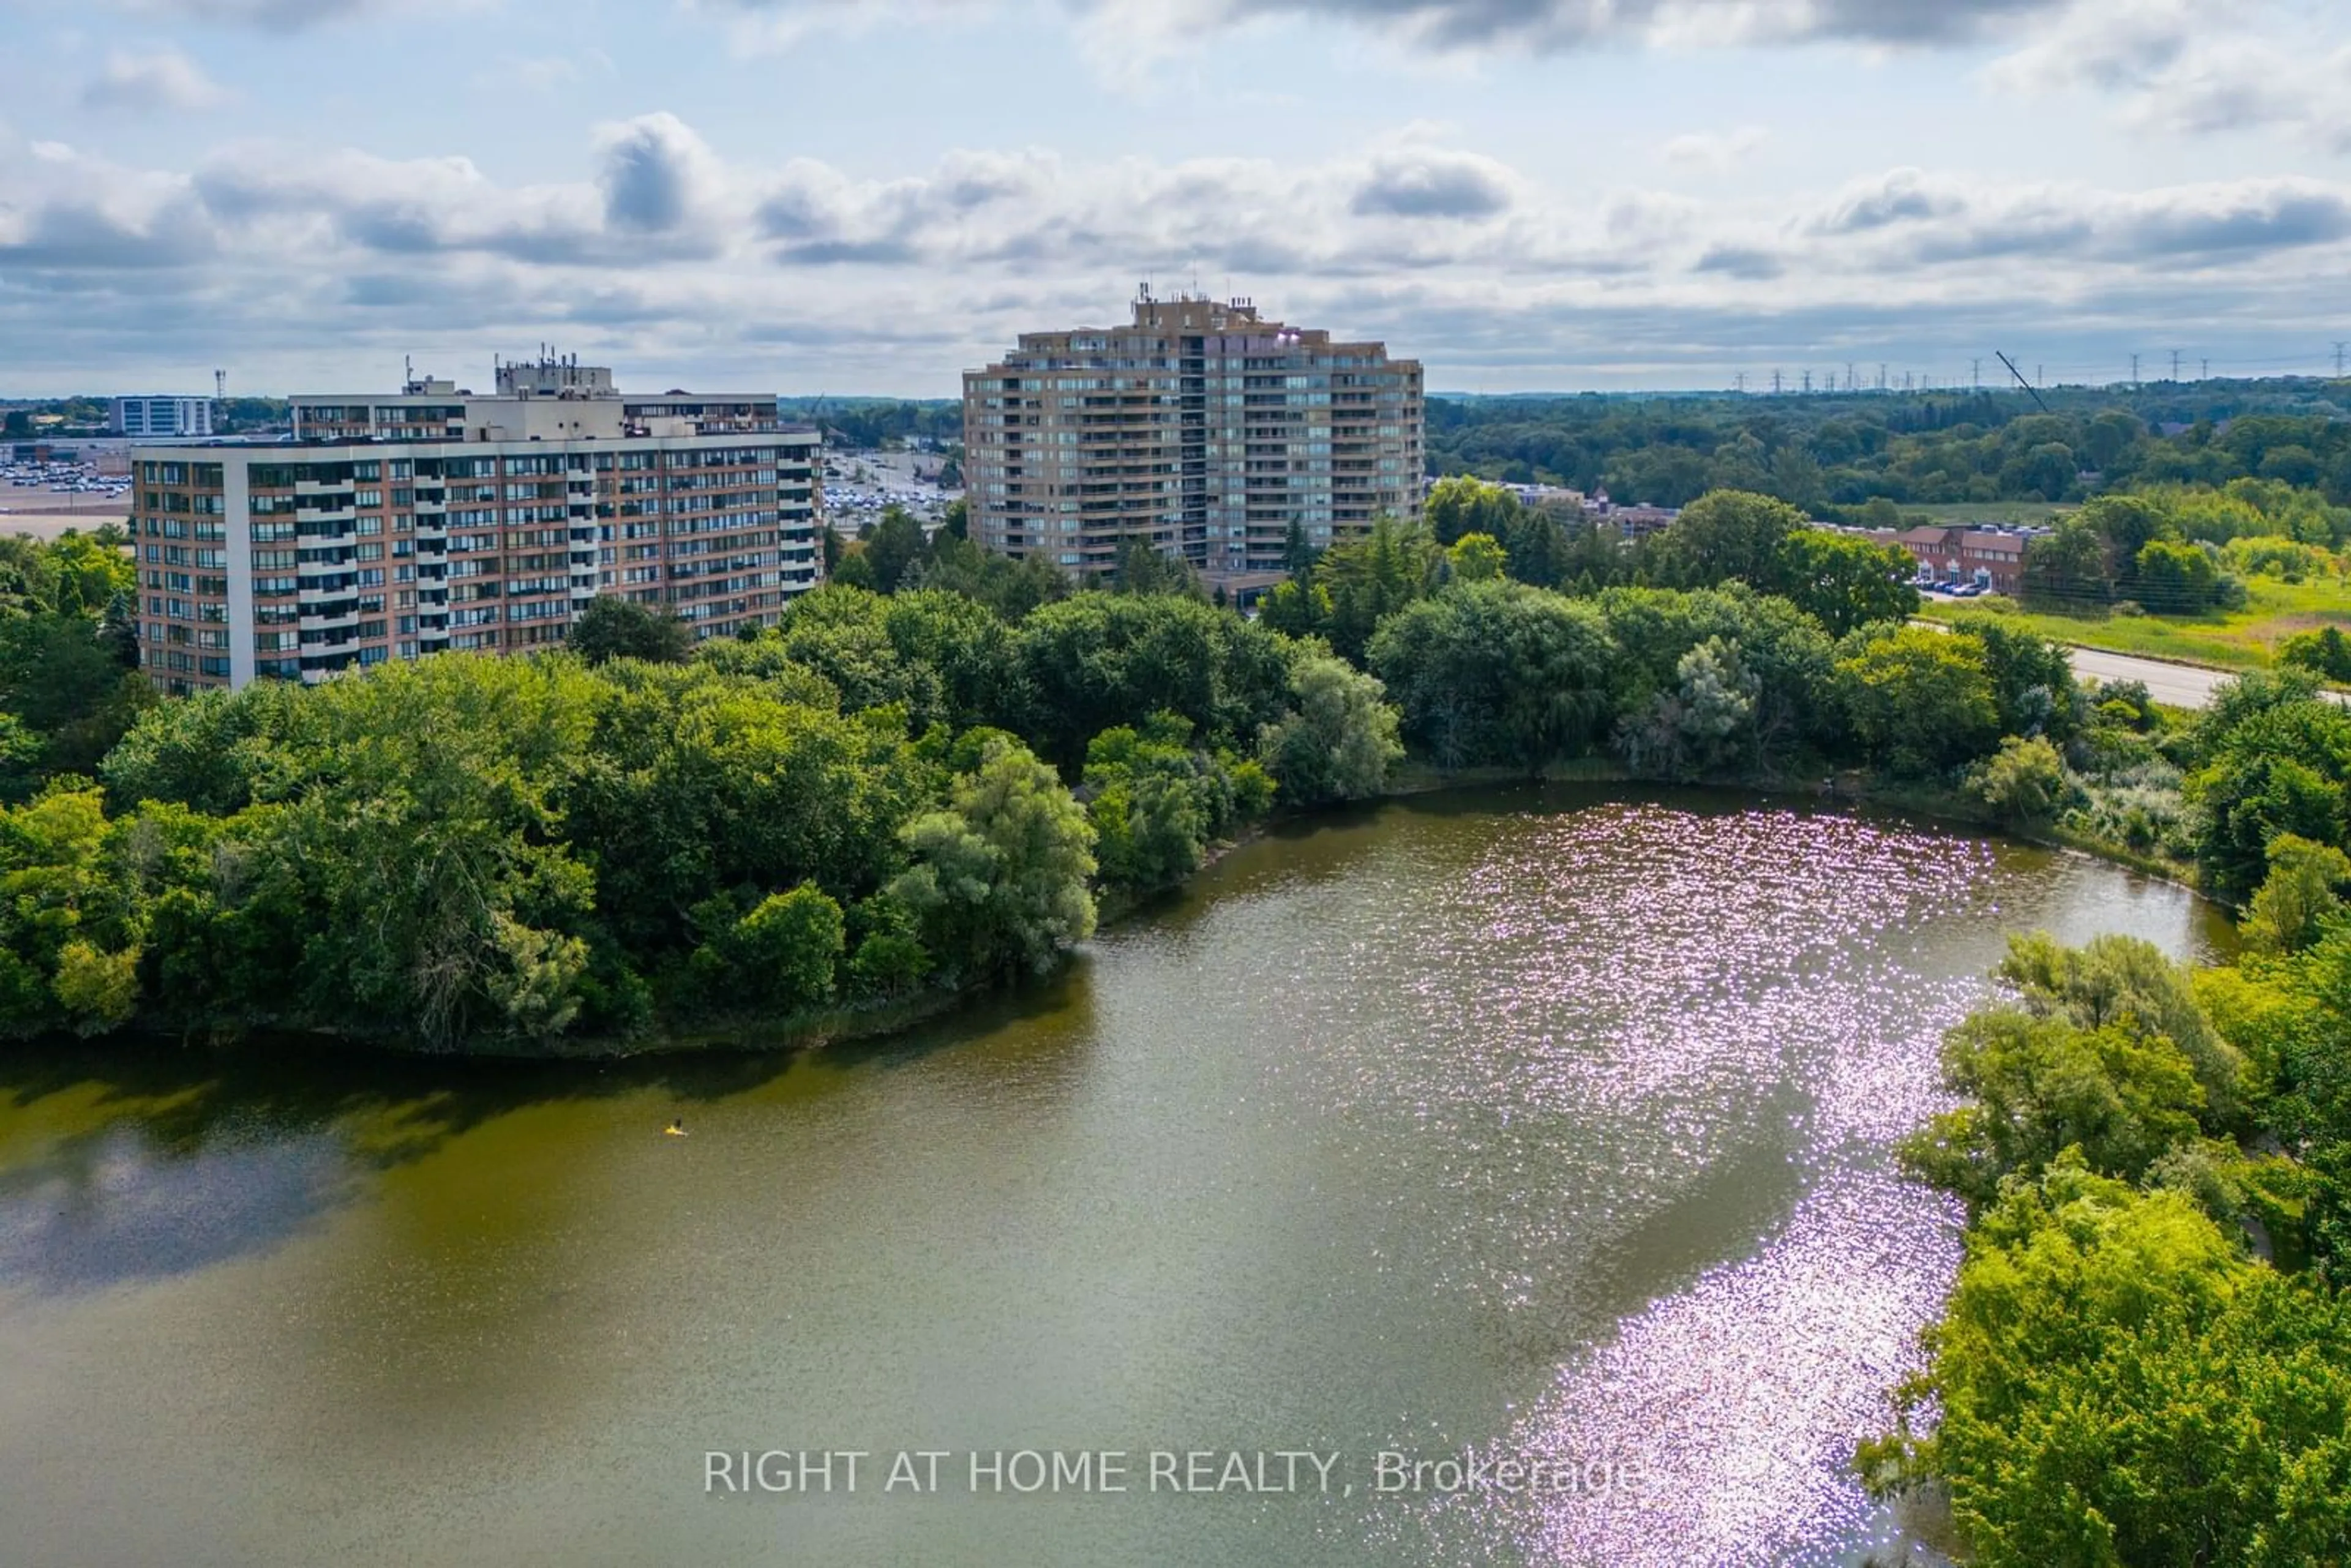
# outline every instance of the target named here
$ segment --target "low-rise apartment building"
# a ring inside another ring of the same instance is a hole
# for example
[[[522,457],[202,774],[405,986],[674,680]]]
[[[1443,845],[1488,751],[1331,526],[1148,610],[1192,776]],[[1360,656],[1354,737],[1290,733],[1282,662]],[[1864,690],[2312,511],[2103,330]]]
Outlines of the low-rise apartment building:
[[[1128,540],[1137,538],[1224,581],[1284,570],[1293,526],[1316,548],[1367,531],[1376,517],[1416,518],[1422,511],[1425,423],[1422,371],[1418,361],[1389,359],[1384,343],[1334,341],[1331,334],[1264,319],[1248,299],[1155,298],[1145,289],[1125,326],[1027,334],[1003,361],[965,374],[965,473],[972,538],[987,548],[1016,557],[1038,554],[1070,573],[1107,572]]]
[[[522,652],[559,643],[583,606],[605,593],[669,609],[704,638],[776,622],[788,599],[816,585],[822,573],[815,431],[780,423],[772,395],[622,397],[605,369],[548,360],[500,369],[498,393],[481,397],[438,380],[412,380],[400,394],[295,397],[296,438],[277,443],[144,445],[131,451],[142,663],[166,690],[242,685],[256,678],[318,680],[345,669],[444,651]]]
[[[1917,562],[1921,577],[1936,582],[1978,584],[1993,592],[2015,597],[2022,591],[2023,559],[2027,545],[2043,530],[1976,527],[1943,527],[1928,525],[1897,531],[1887,529],[1849,529],[1876,542],[1902,548]]]

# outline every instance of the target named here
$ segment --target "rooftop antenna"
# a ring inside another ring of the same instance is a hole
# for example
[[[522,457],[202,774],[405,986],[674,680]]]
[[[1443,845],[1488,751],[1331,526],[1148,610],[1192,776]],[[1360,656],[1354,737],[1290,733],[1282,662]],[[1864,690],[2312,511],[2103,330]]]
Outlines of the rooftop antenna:
[[[2037,390],[2024,378],[2012,361],[2002,351],[1995,350],[1996,355],[2010,372],[2030,395],[2044,413],[2051,412]]]

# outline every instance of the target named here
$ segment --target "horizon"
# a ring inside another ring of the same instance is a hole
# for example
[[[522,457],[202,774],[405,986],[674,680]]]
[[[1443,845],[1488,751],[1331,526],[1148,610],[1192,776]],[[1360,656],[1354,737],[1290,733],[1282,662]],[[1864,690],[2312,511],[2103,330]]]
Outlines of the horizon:
[[[1663,386],[1651,388],[1538,387],[1509,391],[1430,387],[1426,398],[1452,402],[1597,398],[1644,401],[1689,400],[1782,402],[1833,400],[1865,401],[1984,396],[2031,400],[2024,386],[2010,384],[1815,388],[1788,387],[1781,391],[1738,387]],[[2351,378],[2320,373],[2273,372],[2260,375],[2216,376],[2196,380],[2090,382],[2048,382],[2031,389],[2044,393],[2155,396],[2189,393],[2212,387],[2290,387],[2340,388],[2351,394]],[[818,392],[773,392],[782,403],[829,402],[845,404],[956,404],[961,393],[902,393],[830,390]],[[0,408],[139,395],[212,399],[212,393],[144,385],[101,392],[88,388],[63,393],[0,392]],[[292,396],[328,395],[335,392],[374,392],[387,389],[339,386],[252,392],[229,391],[227,400],[284,401]],[[645,393],[653,390],[651,381],[641,387],[623,379],[626,366],[611,366],[622,391]],[[684,391],[706,393],[728,389],[686,385]]]

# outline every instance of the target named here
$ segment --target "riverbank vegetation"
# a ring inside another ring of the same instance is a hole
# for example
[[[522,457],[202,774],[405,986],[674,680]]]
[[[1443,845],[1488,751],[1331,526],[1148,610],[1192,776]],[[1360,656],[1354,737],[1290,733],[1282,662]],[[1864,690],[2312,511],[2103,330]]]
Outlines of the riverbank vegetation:
[[[306,688],[271,684],[146,706],[110,750],[57,755],[37,789],[0,821],[0,1030],[136,1029],[211,1039],[287,1030],[470,1050],[543,1049],[552,1040],[651,1043],[870,1007],[1041,967],[1092,929],[1096,905],[1175,885],[1258,818],[1380,794],[1394,764],[1526,773],[1604,764],[1640,779],[1807,787],[1828,777],[2197,873],[2222,897],[2251,897],[2273,821],[2315,844],[2341,845],[2346,827],[2318,798],[2340,783],[2345,717],[2291,680],[2250,688],[2198,726],[2169,723],[2137,689],[2077,684],[2060,648],[1995,616],[1924,631],[1895,552],[1808,529],[1793,507],[1756,494],[1705,497],[1666,533],[1561,580],[1570,556],[1553,521],[1497,486],[1441,485],[1429,530],[1389,525],[1300,562],[1255,621],[1206,601],[1181,569],[1122,570],[1109,590],[1033,597],[949,529],[893,547],[892,593],[838,584],[804,597],[767,633],[690,646],[657,612],[604,601],[571,651],[509,663],[446,656]],[[99,615],[76,634],[96,647],[112,634]]]
[[[1907,1141],[1899,1156],[1910,1173],[1960,1197],[1969,1214],[1965,1260],[1944,1320],[1928,1334],[1928,1365],[1898,1391],[1896,1430],[1862,1447],[1857,1463],[1881,1495],[1923,1490],[1945,1500],[1973,1561],[1988,1568],[2219,1563],[2302,1565],[2351,1559],[2351,866],[2340,850],[2279,833],[2246,921],[2247,954],[2235,964],[2194,971],[2173,964],[2146,942],[2111,936],[2070,951],[2043,936],[2017,937],[1999,972],[2013,998],[1972,1015],[1943,1041],[1946,1081],[1966,1101]]]

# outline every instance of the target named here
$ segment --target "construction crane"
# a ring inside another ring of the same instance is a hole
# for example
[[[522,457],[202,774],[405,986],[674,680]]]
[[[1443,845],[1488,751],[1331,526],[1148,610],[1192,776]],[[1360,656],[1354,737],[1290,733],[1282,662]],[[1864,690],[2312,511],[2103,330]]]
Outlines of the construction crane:
[[[2017,382],[2032,398],[2043,413],[2046,413],[2051,412],[2038,391],[2024,378],[2012,361],[2003,352],[1996,350],[1995,354]]]

